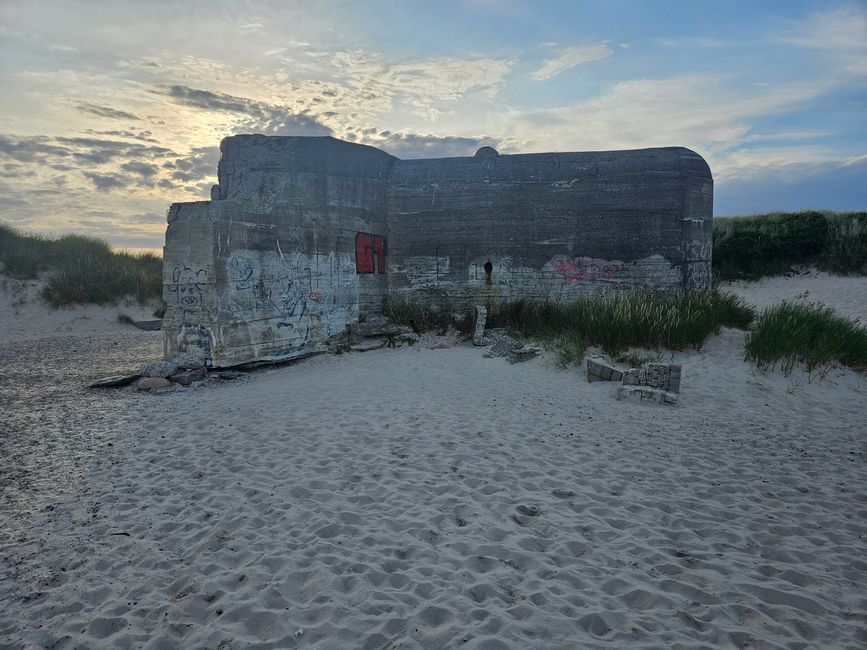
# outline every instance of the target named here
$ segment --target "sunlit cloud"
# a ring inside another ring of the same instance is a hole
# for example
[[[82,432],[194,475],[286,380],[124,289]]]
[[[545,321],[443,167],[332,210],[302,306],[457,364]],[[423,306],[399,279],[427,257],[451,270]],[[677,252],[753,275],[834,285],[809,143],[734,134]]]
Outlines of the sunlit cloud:
[[[548,80],[571,68],[583,64],[598,61],[611,56],[612,51],[605,41],[572,46],[561,49],[556,55],[545,60],[542,66],[532,74],[533,78],[537,80]]]

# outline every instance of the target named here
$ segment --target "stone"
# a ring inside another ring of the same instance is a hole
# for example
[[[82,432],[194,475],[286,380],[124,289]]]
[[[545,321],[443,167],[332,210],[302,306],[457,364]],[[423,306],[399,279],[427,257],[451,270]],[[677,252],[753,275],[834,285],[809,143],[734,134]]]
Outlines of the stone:
[[[245,373],[237,371],[225,370],[217,373],[218,378],[225,380],[234,380],[242,377]]]
[[[591,383],[599,381],[621,381],[624,375],[622,371],[601,361],[597,360],[588,359],[586,363],[587,367],[587,381]]]
[[[171,386],[171,382],[167,379],[162,377],[145,377],[138,382],[137,387],[138,390],[147,391],[154,391],[167,388]]]
[[[103,378],[95,381],[87,386],[90,388],[98,388],[121,387],[126,386],[139,379],[141,375],[136,373],[137,374],[120,375]]]
[[[395,340],[398,345],[406,343],[411,346],[418,342],[420,340],[420,336],[412,332],[411,332],[398,335]]]
[[[179,366],[176,364],[170,361],[163,360],[143,365],[139,372],[142,377],[151,378],[166,378],[175,373],[179,370]]]
[[[474,346],[484,346],[487,344],[487,340],[485,336],[485,332],[487,315],[487,309],[481,305],[475,305],[475,319],[473,341]]]
[[[354,352],[365,352],[383,348],[386,344],[386,339],[382,338],[377,339],[368,339],[358,344],[351,346],[350,350]]]
[[[662,405],[673,405],[678,403],[678,395],[661,389],[644,386],[621,385],[618,389],[616,395],[616,400],[625,400],[636,401],[644,403],[654,403]]]
[[[204,366],[194,369],[188,369],[170,376],[169,379],[171,382],[179,384],[183,386],[189,386],[195,381],[199,381],[203,379],[207,376],[207,370]]]
[[[527,361],[535,357],[539,354],[540,350],[539,348],[527,347],[522,347],[515,349],[510,349],[507,354],[508,361],[513,364]]]

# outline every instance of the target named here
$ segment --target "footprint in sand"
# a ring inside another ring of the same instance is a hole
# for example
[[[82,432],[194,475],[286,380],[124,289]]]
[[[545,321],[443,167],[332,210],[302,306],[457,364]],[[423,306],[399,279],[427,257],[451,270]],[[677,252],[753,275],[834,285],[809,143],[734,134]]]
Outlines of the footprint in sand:
[[[522,526],[529,526],[542,514],[542,509],[537,506],[533,506],[519,505],[515,510],[515,514],[512,515],[512,520]]]

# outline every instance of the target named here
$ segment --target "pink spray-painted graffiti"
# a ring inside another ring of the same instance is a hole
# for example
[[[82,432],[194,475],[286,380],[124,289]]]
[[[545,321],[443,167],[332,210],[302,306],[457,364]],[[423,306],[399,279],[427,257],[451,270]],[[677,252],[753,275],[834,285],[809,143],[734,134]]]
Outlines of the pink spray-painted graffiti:
[[[359,232],[356,236],[356,271],[358,274],[371,273],[385,274],[386,239],[382,236]]]
[[[595,282],[599,280],[614,280],[627,269],[623,264],[608,264],[598,265],[591,258],[581,257],[572,259],[555,260],[551,262],[555,271],[562,276],[562,280],[566,284],[581,282]]]

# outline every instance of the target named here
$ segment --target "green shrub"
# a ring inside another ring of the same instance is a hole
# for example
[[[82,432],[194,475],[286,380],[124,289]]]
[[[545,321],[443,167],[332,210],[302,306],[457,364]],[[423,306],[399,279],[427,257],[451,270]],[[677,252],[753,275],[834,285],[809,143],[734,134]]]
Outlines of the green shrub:
[[[746,344],[747,357],[761,366],[774,366],[781,361],[782,369],[788,374],[796,364],[804,363],[809,371],[821,365],[837,362],[859,370],[867,369],[867,329],[856,322],[839,315],[829,308],[821,305],[799,302],[784,301],[761,312]]]
[[[844,273],[867,272],[867,213],[839,213],[802,212],[798,213],[775,213],[744,217],[722,218],[714,220],[713,239],[713,270],[718,279],[755,279],[768,275],[779,275],[789,272],[793,264],[814,264],[833,272]]]
[[[700,346],[710,334],[725,326],[747,328],[754,317],[752,311],[732,294],[713,291],[683,294],[621,293],[599,296],[582,296],[567,304],[521,300],[507,303],[489,317],[489,325],[511,328],[526,336],[545,341],[553,341],[565,338],[575,339],[576,346],[588,343],[601,346],[606,353],[615,356],[632,347],[674,350]]]
[[[105,241],[77,235],[65,235],[55,240],[18,232],[6,225],[0,223],[0,260],[3,264],[3,272],[19,279],[33,279],[42,271],[51,271],[43,292],[44,298],[55,306],[77,303],[105,304],[127,295],[133,295],[141,302],[160,297],[162,292],[162,259],[152,253],[134,254],[113,251]]]

